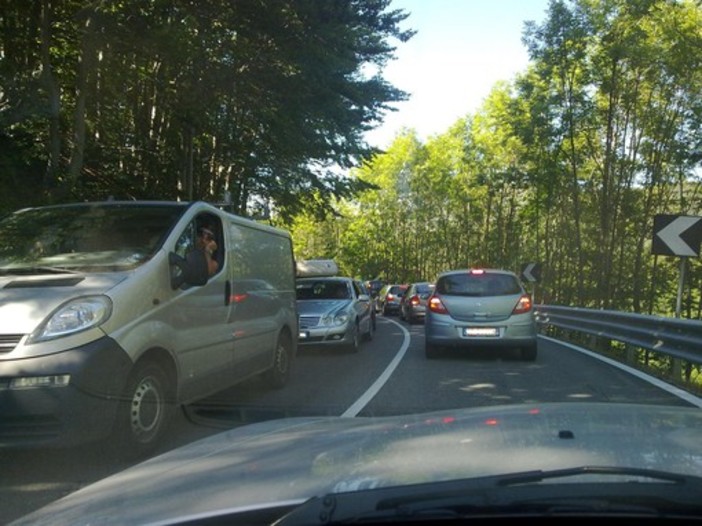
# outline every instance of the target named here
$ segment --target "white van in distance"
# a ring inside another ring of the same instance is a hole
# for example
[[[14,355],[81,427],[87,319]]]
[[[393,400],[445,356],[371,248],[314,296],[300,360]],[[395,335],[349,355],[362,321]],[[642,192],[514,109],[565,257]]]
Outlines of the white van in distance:
[[[143,453],[154,447],[167,428],[172,411],[181,404],[200,399],[256,375],[264,375],[273,387],[282,387],[288,379],[291,363],[297,352],[298,324],[295,297],[295,265],[290,234],[231,214],[204,202],[108,201],[23,209],[0,219],[0,448],[46,445],[72,445],[116,434],[132,452]],[[208,273],[208,257],[214,266]]]

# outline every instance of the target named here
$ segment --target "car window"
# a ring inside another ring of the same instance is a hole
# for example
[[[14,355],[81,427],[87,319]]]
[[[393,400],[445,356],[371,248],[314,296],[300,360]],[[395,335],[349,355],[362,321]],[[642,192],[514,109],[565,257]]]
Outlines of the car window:
[[[421,294],[430,293],[435,288],[431,285],[427,284],[420,284],[416,286],[415,291],[417,293]]]

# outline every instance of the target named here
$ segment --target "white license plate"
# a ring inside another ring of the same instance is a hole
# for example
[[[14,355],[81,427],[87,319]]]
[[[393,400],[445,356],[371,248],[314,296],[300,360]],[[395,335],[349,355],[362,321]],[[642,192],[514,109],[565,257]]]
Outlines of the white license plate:
[[[499,332],[498,328],[490,327],[468,327],[464,329],[464,335],[468,337],[499,337]]]

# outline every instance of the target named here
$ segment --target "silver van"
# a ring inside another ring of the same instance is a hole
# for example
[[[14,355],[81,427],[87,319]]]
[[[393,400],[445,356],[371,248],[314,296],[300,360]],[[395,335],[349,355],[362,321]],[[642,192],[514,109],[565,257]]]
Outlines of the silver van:
[[[179,405],[200,399],[256,375],[263,375],[274,388],[282,387],[288,379],[291,363],[297,352],[298,328],[295,294],[295,267],[291,238],[288,232],[233,215],[204,202],[128,202],[106,201],[24,209],[0,218],[0,447],[47,445],[73,445],[114,435],[132,452],[143,453],[154,447],[167,428],[170,415]],[[210,276],[206,251],[198,246],[198,234],[205,231],[211,236],[210,249],[217,268]]]

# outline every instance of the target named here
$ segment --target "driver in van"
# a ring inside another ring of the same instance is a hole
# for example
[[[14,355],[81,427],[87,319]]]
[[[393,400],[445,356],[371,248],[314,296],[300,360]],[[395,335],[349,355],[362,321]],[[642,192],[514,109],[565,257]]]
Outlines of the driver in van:
[[[203,250],[207,259],[208,271],[209,276],[211,276],[217,272],[219,265],[213,254],[218,248],[213,231],[208,228],[203,226],[198,229],[196,244],[197,248]]]

